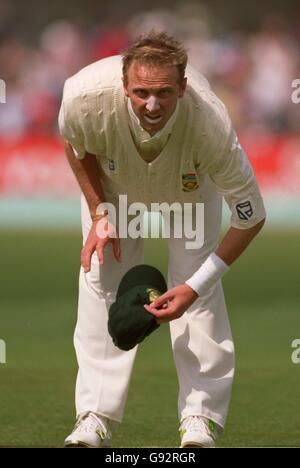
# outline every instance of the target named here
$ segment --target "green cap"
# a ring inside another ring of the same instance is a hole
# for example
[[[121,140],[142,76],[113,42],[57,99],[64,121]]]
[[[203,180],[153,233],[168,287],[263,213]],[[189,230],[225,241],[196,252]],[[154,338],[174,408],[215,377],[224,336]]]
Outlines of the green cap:
[[[116,301],[111,306],[109,310],[108,329],[115,345],[123,350],[130,350],[145,339],[149,334],[159,327],[154,316],[144,308],[144,304],[150,304],[162,294],[167,291],[167,286],[164,278],[160,271],[153,267],[148,265],[137,265],[129,270],[122,279],[117,290]]]

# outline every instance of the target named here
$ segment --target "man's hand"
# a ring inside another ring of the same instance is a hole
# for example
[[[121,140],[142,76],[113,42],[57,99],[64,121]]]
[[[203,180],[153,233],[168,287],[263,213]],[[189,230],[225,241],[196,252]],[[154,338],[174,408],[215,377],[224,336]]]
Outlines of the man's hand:
[[[121,261],[120,240],[117,232],[115,227],[109,221],[105,219],[101,219],[100,222],[104,229],[101,229],[101,236],[97,235],[97,230],[99,234],[99,221],[93,221],[90,231],[85,244],[81,252],[81,264],[83,268],[85,273],[90,272],[92,254],[96,251],[101,266],[104,262],[104,249],[108,243],[112,243],[114,255],[117,261]]]
[[[169,290],[164,294],[162,295],[150,305],[144,305],[144,308],[155,316],[158,324],[165,323],[169,322],[178,318],[189,308],[198,297],[197,293],[191,288],[186,284],[181,284]],[[158,307],[164,307],[159,310]]]

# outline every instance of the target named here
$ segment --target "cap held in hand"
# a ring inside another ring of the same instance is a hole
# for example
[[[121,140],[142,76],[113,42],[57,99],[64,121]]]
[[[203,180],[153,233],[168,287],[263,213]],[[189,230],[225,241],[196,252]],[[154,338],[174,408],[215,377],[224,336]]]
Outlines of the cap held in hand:
[[[129,270],[122,279],[119,285],[115,303],[112,304],[109,310],[108,330],[115,345],[121,349],[126,351],[131,349],[141,342],[152,332],[159,327],[154,316],[144,308],[144,304],[150,304],[167,291],[167,286],[164,278],[160,271],[153,267],[148,265],[137,265]]]

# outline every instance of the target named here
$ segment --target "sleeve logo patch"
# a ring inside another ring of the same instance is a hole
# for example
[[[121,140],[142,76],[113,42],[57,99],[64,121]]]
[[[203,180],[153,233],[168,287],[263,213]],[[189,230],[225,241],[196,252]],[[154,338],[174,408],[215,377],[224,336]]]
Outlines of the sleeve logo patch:
[[[250,201],[245,201],[247,202],[240,203],[237,205],[236,206],[237,213],[239,218],[242,220],[246,220],[250,219],[253,214],[253,209],[251,204]]]

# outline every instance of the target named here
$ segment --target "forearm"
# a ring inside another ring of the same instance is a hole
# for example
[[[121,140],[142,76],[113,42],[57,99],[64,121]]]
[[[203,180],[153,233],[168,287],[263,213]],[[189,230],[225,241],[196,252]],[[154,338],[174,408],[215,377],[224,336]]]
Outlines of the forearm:
[[[105,197],[101,183],[101,176],[99,167],[95,156],[91,154],[87,153],[84,159],[80,160],[76,158],[72,146],[67,142],[65,142],[65,150],[68,161],[73,172],[84,195],[88,204],[91,215],[95,215],[98,205],[105,202]]]
[[[239,229],[232,227],[228,230],[215,253],[219,257],[229,266],[241,255],[250,243],[262,228],[264,224],[265,220],[263,220],[251,228],[247,229]]]

